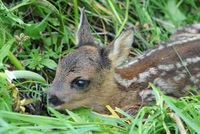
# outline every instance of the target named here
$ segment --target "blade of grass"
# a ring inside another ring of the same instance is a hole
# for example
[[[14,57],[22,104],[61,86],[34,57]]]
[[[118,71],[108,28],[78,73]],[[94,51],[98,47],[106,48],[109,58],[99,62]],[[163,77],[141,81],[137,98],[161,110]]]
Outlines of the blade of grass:
[[[13,71],[11,71],[5,70],[5,72],[7,76],[7,78],[10,82],[14,79],[22,79],[20,78],[26,79],[30,79],[43,82],[46,82],[44,78],[40,75],[34,72],[25,70]]]
[[[24,70],[24,67],[17,58],[12,52],[9,52],[8,57],[9,61],[16,67],[16,69],[20,70]]]
[[[118,13],[115,8],[114,1],[112,0],[108,0],[108,2],[111,8],[114,13],[114,14],[119,22],[121,25],[122,23],[122,21]]]
[[[172,100],[173,99],[166,96],[163,96],[164,101],[168,104],[171,109],[180,117],[181,117],[182,120],[186,122],[186,124],[192,128],[194,128],[192,129],[198,133],[199,131],[200,133],[200,124],[196,124],[196,123],[192,121],[192,119],[187,117],[184,113],[182,113],[181,109],[180,109],[173,104]]]
[[[117,36],[121,33],[124,28],[124,27],[127,22],[129,16],[128,11],[129,13],[129,7],[130,3],[129,5],[129,0],[126,0],[126,8],[124,21],[122,23],[118,31],[116,36]]]
[[[79,19],[78,6],[78,1],[76,0],[74,0],[74,5],[73,3],[74,9],[73,7],[74,11],[74,17],[75,23],[75,27],[78,27]]]

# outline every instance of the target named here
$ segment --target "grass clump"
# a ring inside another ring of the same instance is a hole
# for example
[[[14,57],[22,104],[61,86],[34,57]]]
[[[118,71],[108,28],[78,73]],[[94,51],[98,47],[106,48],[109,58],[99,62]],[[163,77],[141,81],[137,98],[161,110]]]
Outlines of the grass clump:
[[[42,98],[43,92],[54,77],[58,59],[74,50],[75,38],[74,34],[77,28],[79,20],[79,8],[84,7],[93,32],[98,41],[102,45],[108,45],[125,27],[135,26],[136,30],[135,35],[136,39],[131,53],[135,55],[158,44],[162,41],[168,39],[170,34],[178,27],[200,22],[200,4],[194,0],[170,0],[166,1],[148,0],[144,1],[138,0],[132,0],[118,1],[110,0],[104,1],[100,0],[84,1],[70,0],[66,1],[60,0],[56,1],[50,0],[30,0],[24,1],[20,0],[11,2],[5,1],[0,1],[0,98],[0,133],[97,133],[186,133],[199,133],[200,115],[200,96],[185,97],[180,99],[173,99],[163,95],[157,88],[153,87],[157,95],[157,104],[148,107],[144,107],[140,109],[137,115],[133,116],[127,114],[120,109],[116,109],[116,114],[123,115],[121,119],[116,116],[106,116],[84,109],[73,111],[66,111],[62,114],[50,108],[47,113]],[[31,115],[33,114],[44,114],[42,115]]]
[[[123,115],[123,118],[102,115],[91,111],[86,109],[82,109],[72,112],[67,110],[64,115],[50,108],[49,111],[51,117],[44,116],[32,115],[23,114],[0,110],[1,126],[0,124],[1,132],[4,133],[13,132],[17,127],[17,131],[14,133],[28,133],[61,133],[65,132],[70,133],[86,133],[90,132],[95,133],[147,133],[198,133],[200,126],[199,118],[200,118],[199,110],[199,106],[200,96],[186,97],[178,100],[167,97],[160,93],[158,89],[154,87],[154,89],[157,93],[157,105],[146,107],[140,109],[137,115],[132,116],[117,108],[116,113]]]

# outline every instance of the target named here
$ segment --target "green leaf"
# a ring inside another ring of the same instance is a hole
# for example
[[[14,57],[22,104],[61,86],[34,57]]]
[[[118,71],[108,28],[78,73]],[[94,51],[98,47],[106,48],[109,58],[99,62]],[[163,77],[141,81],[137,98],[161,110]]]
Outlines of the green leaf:
[[[24,33],[29,36],[33,39],[37,39],[41,38],[41,33],[46,29],[47,25],[47,18],[48,18],[50,14],[48,14],[47,17],[46,17],[39,23],[32,24],[28,24],[26,25]]]
[[[3,61],[4,59],[9,53],[10,48],[14,41],[14,39],[10,40],[5,44],[3,46],[0,50],[0,68],[4,67],[3,66]],[[1,47],[1,43],[0,45]]]
[[[8,83],[6,79],[0,77],[1,81],[0,79],[0,109],[2,110],[11,111],[12,109],[12,99],[10,94],[8,89],[7,91],[7,85]]]
[[[55,69],[57,65],[58,64],[54,63],[56,62],[50,59],[44,59],[42,63],[41,64],[51,69],[55,70]]]
[[[171,20],[173,24],[180,26],[178,25],[180,25],[182,21],[186,19],[186,17],[183,13],[183,11],[182,13],[178,6],[178,3],[177,5],[175,0],[169,0],[166,5],[166,6],[165,10],[166,8],[168,15],[167,13],[167,18]]]
[[[14,25],[16,23],[20,24],[20,25],[24,24],[23,20],[22,20],[17,16],[12,13],[4,4],[1,0],[0,2],[0,17],[3,21],[4,22],[8,24],[9,26],[9,24]]]
[[[5,44],[0,50],[0,63],[2,63],[3,59],[8,55],[10,47],[11,47],[10,44]]]

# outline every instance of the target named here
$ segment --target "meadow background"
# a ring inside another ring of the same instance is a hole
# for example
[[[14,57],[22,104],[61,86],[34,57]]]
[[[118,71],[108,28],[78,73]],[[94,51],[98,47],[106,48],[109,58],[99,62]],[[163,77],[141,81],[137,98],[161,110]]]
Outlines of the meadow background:
[[[75,34],[79,20],[79,8],[85,7],[88,20],[91,25],[91,30],[99,43],[103,46],[108,44],[124,29],[131,26],[135,26],[135,41],[131,53],[132,56],[138,55],[149,48],[159,44],[162,41],[167,41],[176,28],[187,25],[200,22],[200,4],[198,0],[126,0],[122,1],[118,0],[18,0],[0,0],[0,133],[17,133],[15,134],[28,133],[40,134],[47,133],[90,133],[128,133],[132,134],[159,133],[189,133],[194,134],[200,132],[200,95],[187,97],[176,100],[163,95],[157,87],[152,86],[156,93],[156,104],[148,107],[144,107],[134,116],[129,115],[117,108],[115,113],[111,108],[111,115],[103,115],[93,112],[88,109],[82,109],[74,111],[66,111],[64,115],[50,108],[46,108],[46,101],[43,92],[53,80],[58,59],[71,52],[75,46]],[[123,115],[120,119],[117,115]]]

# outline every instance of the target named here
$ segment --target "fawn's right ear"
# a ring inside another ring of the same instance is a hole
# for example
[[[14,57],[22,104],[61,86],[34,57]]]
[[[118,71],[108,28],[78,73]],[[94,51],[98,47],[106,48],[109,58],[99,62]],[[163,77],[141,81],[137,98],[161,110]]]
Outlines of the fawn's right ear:
[[[128,56],[130,51],[131,46],[132,48],[133,38],[134,40],[133,33],[133,29],[129,29],[125,31],[121,33],[122,34],[118,36],[120,37],[118,37],[106,48],[108,52],[108,57],[111,61],[112,62],[112,66],[115,67],[119,66]]]
[[[78,28],[76,35],[77,47],[79,47],[83,45],[90,44],[95,44],[94,38],[91,33],[90,30],[89,24],[87,18],[85,14],[85,10],[83,7],[81,10],[80,20]]]

